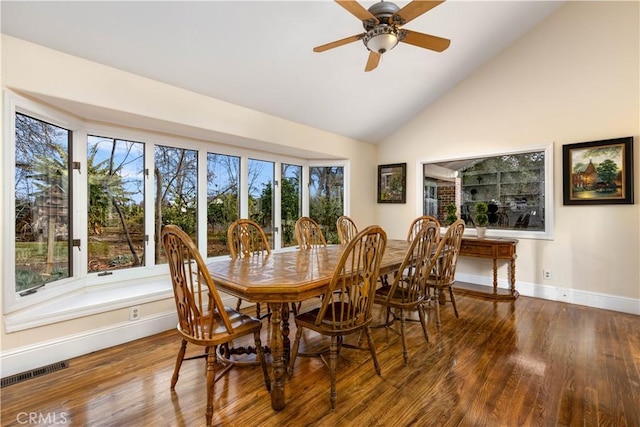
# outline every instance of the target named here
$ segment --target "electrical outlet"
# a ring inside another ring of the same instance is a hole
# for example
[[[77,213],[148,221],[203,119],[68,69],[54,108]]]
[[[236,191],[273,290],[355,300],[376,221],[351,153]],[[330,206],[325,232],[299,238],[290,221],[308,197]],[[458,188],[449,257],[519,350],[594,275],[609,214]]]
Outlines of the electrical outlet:
[[[135,306],[130,308],[129,317],[130,321],[138,320],[140,317],[140,308],[139,306]]]
[[[546,280],[550,280],[551,278],[551,271],[549,270],[543,270],[543,278]]]

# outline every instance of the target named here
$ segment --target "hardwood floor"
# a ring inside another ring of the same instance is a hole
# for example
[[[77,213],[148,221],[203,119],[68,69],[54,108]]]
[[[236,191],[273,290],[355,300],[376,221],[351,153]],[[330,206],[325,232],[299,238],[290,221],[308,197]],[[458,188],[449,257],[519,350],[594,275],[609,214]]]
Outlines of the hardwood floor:
[[[376,375],[368,352],[342,349],[338,365],[336,411],[330,411],[328,371],[318,358],[297,358],[293,376],[286,384],[286,408],[279,412],[272,411],[259,367],[235,368],[216,385],[214,424],[234,426],[301,425],[322,426],[428,426],[435,425],[458,426],[640,426],[640,316],[631,315],[520,296],[515,303],[489,301],[470,297],[458,296],[459,319],[454,318],[449,304],[442,309],[443,328],[440,336],[436,334],[433,314],[429,318],[430,343],[425,342],[419,323],[408,323],[409,365],[403,366],[399,336],[384,329],[373,329],[382,376]],[[173,330],[158,335],[70,360],[68,368],[6,387],[1,390],[2,426],[28,426],[30,413],[35,425],[112,426],[200,426],[204,424],[205,406],[204,360],[185,361],[174,394],[170,390],[170,381],[180,340]],[[316,343],[310,333],[306,345]],[[262,339],[268,339],[265,327]],[[291,339],[296,331],[292,324]]]

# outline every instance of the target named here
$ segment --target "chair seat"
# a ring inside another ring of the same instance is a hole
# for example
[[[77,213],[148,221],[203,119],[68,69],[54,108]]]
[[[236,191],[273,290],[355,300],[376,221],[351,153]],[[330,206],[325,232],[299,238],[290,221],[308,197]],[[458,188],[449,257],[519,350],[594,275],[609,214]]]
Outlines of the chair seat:
[[[382,304],[394,308],[409,309],[414,308],[418,305],[427,299],[422,295],[413,300],[408,300],[406,294],[402,289],[398,288],[393,292],[393,295],[389,296],[391,290],[391,286],[384,286],[376,290],[375,298],[374,300],[376,304]]]
[[[371,318],[367,321],[359,323],[347,328],[339,327],[332,320],[331,307],[328,308],[323,319],[319,325],[315,324],[320,310],[320,306],[308,312],[303,313],[295,317],[296,323],[301,326],[329,336],[339,336],[348,335],[363,328],[366,325],[371,323]],[[342,306],[339,302],[332,305],[336,310],[336,311],[346,307],[347,305]]]
[[[233,332],[232,334],[228,334],[220,315],[216,311],[214,322],[210,321],[211,317],[211,312],[204,316],[205,323],[202,329],[197,334],[192,331],[184,330],[180,324],[177,325],[178,332],[190,342],[196,342],[200,345],[216,346],[230,341],[234,339],[255,331],[259,331],[262,325],[260,321],[250,316],[236,311],[229,307],[225,307],[225,311],[230,321]],[[211,322],[216,327],[211,332],[212,339],[208,339],[204,338],[209,335]],[[203,338],[193,339],[194,334]]]

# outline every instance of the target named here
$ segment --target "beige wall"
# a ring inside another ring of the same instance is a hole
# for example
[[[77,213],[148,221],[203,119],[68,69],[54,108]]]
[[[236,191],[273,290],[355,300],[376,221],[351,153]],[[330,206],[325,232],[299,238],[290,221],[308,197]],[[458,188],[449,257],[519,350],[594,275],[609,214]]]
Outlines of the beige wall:
[[[555,217],[554,238],[550,241],[521,239],[518,246],[517,281],[531,285],[529,294],[542,295],[558,288],[557,296],[561,301],[567,290],[574,290],[574,296],[587,292],[588,298],[598,298],[600,294],[635,299],[636,312],[640,312],[640,200],[638,196],[640,115],[640,61],[639,2],[568,2],[553,15],[452,90],[380,145],[378,155],[378,163],[407,162],[408,196],[416,193],[416,160],[443,159],[553,143],[554,157],[554,195]],[[627,136],[635,136],[635,205],[562,206],[562,145]],[[394,237],[402,237],[417,208],[415,196],[405,205],[378,206],[378,222]],[[486,263],[463,258],[458,271],[463,274],[490,274]],[[552,270],[552,280],[542,280],[542,268]],[[499,274],[506,276],[504,265]]]
[[[274,117],[124,72],[3,35],[2,40],[2,87],[33,97],[46,100],[68,111],[79,112],[82,117],[120,124],[136,125],[141,128],[198,138],[218,143],[236,144],[257,149],[295,155],[307,154],[315,159],[345,159],[350,161],[351,193],[351,215],[361,223],[373,223],[375,216],[375,146]],[[1,340],[3,351],[20,347],[31,346],[72,335],[76,336],[128,321],[128,309],[121,309],[42,327],[6,334],[3,319]],[[151,316],[174,309],[172,299],[142,305],[142,313]],[[12,236],[3,236],[4,230],[0,226],[0,242],[12,241]],[[13,287],[12,283],[2,285]],[[8,219],[0,218],[2,223]]]

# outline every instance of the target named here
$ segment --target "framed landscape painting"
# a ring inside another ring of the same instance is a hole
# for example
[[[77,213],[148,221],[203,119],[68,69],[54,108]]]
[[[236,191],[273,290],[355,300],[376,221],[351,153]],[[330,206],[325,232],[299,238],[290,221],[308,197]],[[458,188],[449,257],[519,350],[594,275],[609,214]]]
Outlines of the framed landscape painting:
[[[401,163],[397,164],[378,165],[378,186],[377,199],[378,203],[406,203],[406,163]]]
[[[621,138],[563,145],[563,201],[565,205],[614,204],[633,204],[633,137]]]

